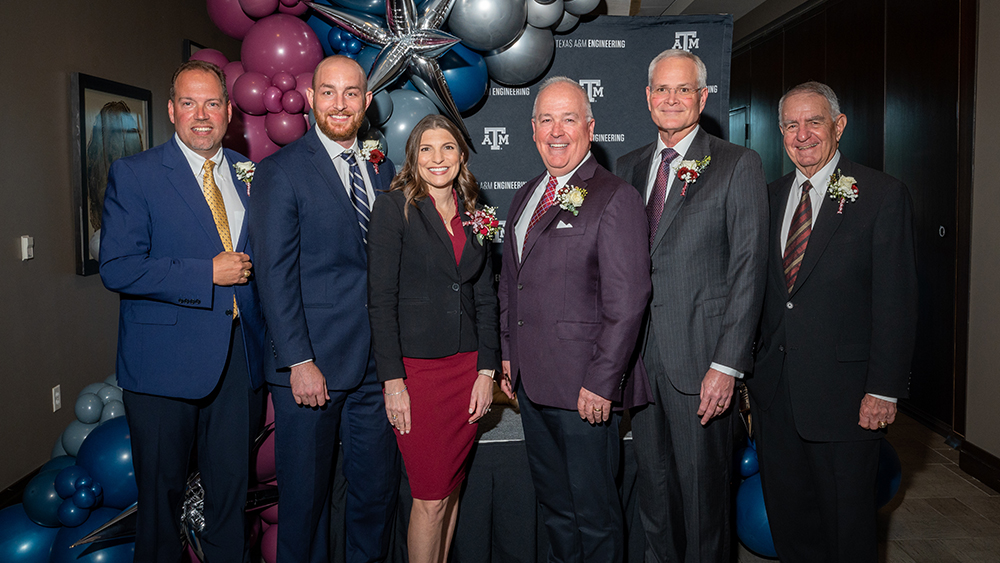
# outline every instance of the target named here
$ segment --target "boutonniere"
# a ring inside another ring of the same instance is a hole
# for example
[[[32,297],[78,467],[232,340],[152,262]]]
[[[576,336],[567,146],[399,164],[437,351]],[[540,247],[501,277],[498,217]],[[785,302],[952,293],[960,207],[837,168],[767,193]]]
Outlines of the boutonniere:
[[[685,196],[688,185],[695,183],[700,175],[708,166],[711,160],[711,156],[706,156],[700,160],[682,160],[677,171],[677,175],[678,179],[684,182],[681,192],[681,197]]]
[[[473,213],[465,212],[471,220],[462,222],[463,226],[472,226],[472,229],[481,245],[485,245],[485,240],[493,240],[500,229],[500,224],[496,216],[497,207],[486,206],[482,209],[478,209]]]
[[[247,195],[250,196],[250,189],[254,174],[255,168],[255,164],[251,161],[237,162],[233,166],[236,172],[236,177],[238,179],[246,184],[247,191]]]
[[[574,216],[578,215],[579,209],[582,205],[587,194],[587,190],[579,187],[573,186],[567,184],[557,191],[556,199],[561,209],[571,212]]]
[[[858,198],[859,190],[856,184],[856,179],[851,176],[843,176],[839,168],[835,173],[831,175],[827,189],[829,196],[833,199],[839,200],[838,214],[842,214],[844,206],[846,202],[853,202]]]
[[[385,154],[379,149],[379,141],[375,140],[367,140],[364,141],[360,150],[360,154],[364,159],[373,164],[376,174],[379,174],[379,166],[385,159]]]

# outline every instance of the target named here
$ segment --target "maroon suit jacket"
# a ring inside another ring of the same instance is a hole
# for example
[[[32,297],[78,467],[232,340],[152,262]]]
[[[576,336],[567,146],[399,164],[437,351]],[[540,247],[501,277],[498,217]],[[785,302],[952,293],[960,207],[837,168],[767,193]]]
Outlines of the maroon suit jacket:
[[[525,208],[531,192],[548,175],[544,174],[526,183],[515,195],[507,218],[499,294],[501,310],[501,342],[503,359],[511,362],[512,384],[521,383],[530,400],[538,404],[576,411],[581,386],[611,401],[617,409],[650,403],[649,384],[635,345],[651,291],[648,224],[639,192],[598,164],[591,155],[570,179],[568,185],[588,190],[576,216],[554,204],[533,228],[519,262],[517,258],[514,227],[522,214],[535,212]]]

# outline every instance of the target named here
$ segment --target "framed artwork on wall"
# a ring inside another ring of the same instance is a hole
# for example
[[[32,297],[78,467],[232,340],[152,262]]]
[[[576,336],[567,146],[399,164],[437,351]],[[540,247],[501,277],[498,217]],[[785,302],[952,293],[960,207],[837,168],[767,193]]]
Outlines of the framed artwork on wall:
[[[77,274],[86,276],[98,273],[99,243],[102,211],[109,167],[116,160],[148,149],[152,138],[150,113],[151,107],[151,91],[144,89],[80,73],[72,73],[71,78],[71,121],[74,135],[73,154],[78,175],[75,175],[74,197],[76,212],[76,238]]]

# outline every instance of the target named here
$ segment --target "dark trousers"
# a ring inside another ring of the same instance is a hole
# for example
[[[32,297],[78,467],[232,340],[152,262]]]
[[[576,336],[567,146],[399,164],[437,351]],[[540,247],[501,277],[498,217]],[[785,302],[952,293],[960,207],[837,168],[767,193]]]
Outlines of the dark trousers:
[[[782,563],[873,563],[877,561],[876,480],[880,439],[846,442],[813,442],[802,439],[796,429],[788,389],[788,374],[784,372],[769,410],[762,411],[754,405],[755,437],[765,503],[769,523],[777,554]]]
[[[196,451],[197,463],[205,493],[204,506],[205,528],[200,537],[207,563],[243,562],[247,556],[246,528],[244,519],[251,444],[259,427],[263,407],[264,389],[255,391],[251,388],[242,333],[238,323],[234,323],[229,356],[219,382],[213,392],[203,399],[188,400],[123,391],[123,397],[131,438],[133,462],[138,489],[135,558],[136,563],[179,563],[182,559],[183,546],[179,524],[192,453]]]
[[[619,415],[612,415],[606,423],[593,425],[580,418],[578,412],[538,405],[531,401],[521,386],[518,393],[526,450],[533,483],[549,540],[548,562],[552,563],[621,562],[623,554],[623,531],[621,505],[615,481],[620,462]]]
[[[644,358],[655,403],[632,411],[633,448],[637,464],[637,489],[639,496],[640,514],[646,538],[645,563],[684,562],[714,563],[731,561],[731,478],[733,449],[733,409],[702,426],[697,413],[701,396],[683,394],[670,383],[655,339],[651,334]]]
[[[381,387],[375,376],[373,359],[363,382],[357,389],[346,391],[329,391],[330,401],[320,409],[296,405],[289,387],[270,385],[275,414],[275,457],[280,498],[279,507],[277,563],[328,563],[330,559],[330,522],[331,488],[339,441],[344,449],[343,472],[348,484],[345,505],[346,535],[346,562],[351,563],[383,562],[388,552],[389,530],[397,499],[400,472],[398,449],[386,416]]]

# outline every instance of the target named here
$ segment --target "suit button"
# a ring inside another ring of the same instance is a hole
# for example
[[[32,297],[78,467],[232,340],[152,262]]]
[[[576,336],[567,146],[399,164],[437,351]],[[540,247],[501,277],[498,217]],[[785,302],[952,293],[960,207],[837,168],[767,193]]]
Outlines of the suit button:
[[[523,289],[523,284],[519,283],[517,285],[517,289],[519,290]]]
[[[790,301],[786,303],[786,308],[790,310],[791,308],[792,310],[794,306],[792,302],[790,302]]]
[[[655,273],[656,269],[655,266],[651,266],[651,270],[650,271],[651,273]]]
[[[518,326],[523,326],[524,323],[523,320],[518,320],[518,323],[517,321]]]
[[[460,286],[458,283],[454,283],[452,286],[452,290],[457,292],[460,288]]]
[[[195,304],[199,304],[201,303],[200,299],[196,299],[198,300],[195,300]]]
[[[785,350],[784,346],[780,344],[778,348],[780,352],[784,352]]]
[[[225,314],[227,317],[231,317],[232,315],[232,310],[227,310],[226,309]]]

